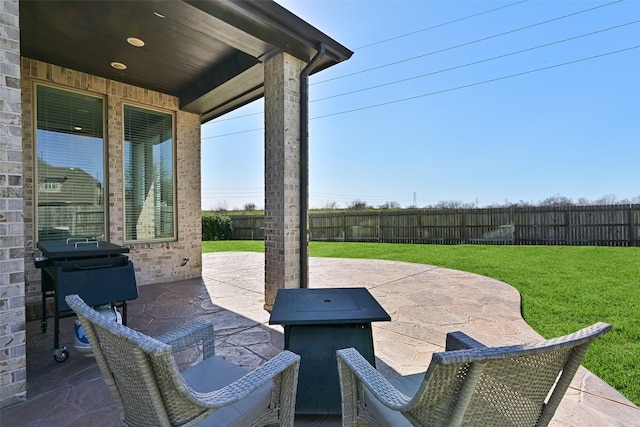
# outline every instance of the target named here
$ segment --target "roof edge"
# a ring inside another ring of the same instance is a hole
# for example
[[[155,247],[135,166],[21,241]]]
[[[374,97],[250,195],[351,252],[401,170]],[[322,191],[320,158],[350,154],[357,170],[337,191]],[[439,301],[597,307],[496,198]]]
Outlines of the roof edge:
[[[274,22],[290,31],[311,48],[317,52],[318,47],[321,43],[325,45],[326,55],[336,63],[347,60],[355,53],[334,39],[310,24],[290,11],[274,1],[233,0],[232,2],[248,11],[250,10],[261,15],[262,17]],[[317,71],[323,68],[312,70]]]

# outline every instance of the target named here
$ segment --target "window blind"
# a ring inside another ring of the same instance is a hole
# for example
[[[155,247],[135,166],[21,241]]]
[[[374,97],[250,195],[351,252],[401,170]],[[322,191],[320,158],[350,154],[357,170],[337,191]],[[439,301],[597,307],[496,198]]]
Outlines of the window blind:
[[[37,85],[36,118],[37,124],[35,148],[37,161],[36,170],[37,223],[39,240],[62,239],[68,237],[87,237],[97,239],[105,239],[105,229],[104,191],[105,185],[104,160],[103,99],[51,87]]]
[[[124,110],[125,213],[125,237],[127,241],[165,239],[175,238],[174,221],[175,212],[174,199],[174,157],[173,134],[173,118],[170,114],[129,105],[125,105]]]

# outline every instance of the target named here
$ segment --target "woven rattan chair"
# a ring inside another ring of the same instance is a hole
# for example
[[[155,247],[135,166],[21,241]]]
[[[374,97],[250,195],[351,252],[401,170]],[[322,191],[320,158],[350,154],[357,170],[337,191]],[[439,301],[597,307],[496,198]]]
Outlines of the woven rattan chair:
[[[368,425],[401,427],[406,426],[545,426],[549,423],[593,340],[611,329],[609,324],[598,323],[569,335],[537,343],[493,348],[487,347],[460,332],[454,332],[447,335],[446,351],[433,354],[428,370],[424,373],[385,379],[353,348],[338,350],[337,355],[342,397],[343,425],[347,427]]]
[[[77,315],[88,339],[99,367],[120,411],[122,424],[129,426],[188,426],[192,425],[229,426],[261,426],[270,425],[293,426],[299,362],[299,356],[288,351],[282,352],[256,369],[250,372],[215,356],[213,326],[210,322],[202,321],[157,338],[152,338],[106,318],[91,308],[77,295],[66,296],[67,303]],[[197,344],[202,344],[203,361],[180,374],[172,353]]]

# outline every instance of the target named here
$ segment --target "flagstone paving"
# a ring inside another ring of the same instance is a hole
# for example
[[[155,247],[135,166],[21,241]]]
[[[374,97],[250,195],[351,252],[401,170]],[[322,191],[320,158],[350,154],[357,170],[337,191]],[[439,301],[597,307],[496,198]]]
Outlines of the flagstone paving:
[[[391,316],[391,322],[374,322],[373,327],[377,367],[385,376],[420,372],[426,370],[433,352],[443,350],[446,332],[460,330],[488,345],[505,345],[535,341],[542,338],[521,318],[519,293],[509,285],[483,276],[427,265],[375,260],[311,258],[309,262],[309,286],[313,288],[328,287],[366,287]],[[216,331],[216,353],[245,368],[255,368],[283,349],[284,343],[281,325],[268,325],[269,313],[264,310],[264,254],[228,252],[203,254],[203,279],[140,286],[140,298],[129,303],[129,326],[151,335],[157,335],[200,318],[213,320]],[[73,350],[73,318],[61,320],[61,341],[69,347],[71,355],[67,362],[57,363],[52,358],[52,333],[41,334],[39,321],[29,322],[27,327],[28,401],[0,411],[0,425],[33,426],[118,426],[116,408],[93,359],[80,356]],[[551,426],[640,426],[640,409],[603,381],[581,367],[552,421]],[[296,427],[329,427],[341,425],[338,415],[297,415]],[[182,352],[178,364],[186,366],[197,361],[197,352]]]

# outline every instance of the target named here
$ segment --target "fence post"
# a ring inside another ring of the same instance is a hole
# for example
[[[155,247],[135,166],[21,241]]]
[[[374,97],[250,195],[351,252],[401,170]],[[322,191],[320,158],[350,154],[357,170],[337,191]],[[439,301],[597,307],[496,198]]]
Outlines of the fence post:
[[[515,219],[515,209],[512,205],[509,208],[509,221],[513,226],[513,237],[512,244],[515,245],[517,244],[517,227]]]
[[[462,243],[466,244],[468,240],[468,231],[466,225],[466,219],[465,210],[461,210],[461,231]]]
[[[565,234],[566,232],[565,240],[565,244],[567,245],[571,245],[573,244],[573,240],[571,236],[571,226],[570,221],[571,217],[570,210],[572,209],[571,207],[567,207],[564,214],[565,222]]]
[[[343,233],[343,242],[346,242],[347,240],[347,235],[346,216],[346,212],[343,211],[342,217]]]
[[[629,240],[628,245],[631,246],[636,246],[637,244],[636,240],[637,238],[635,231],[634,216],[634,212],[633,205],[629,204],[628,215],[628,232]]]

